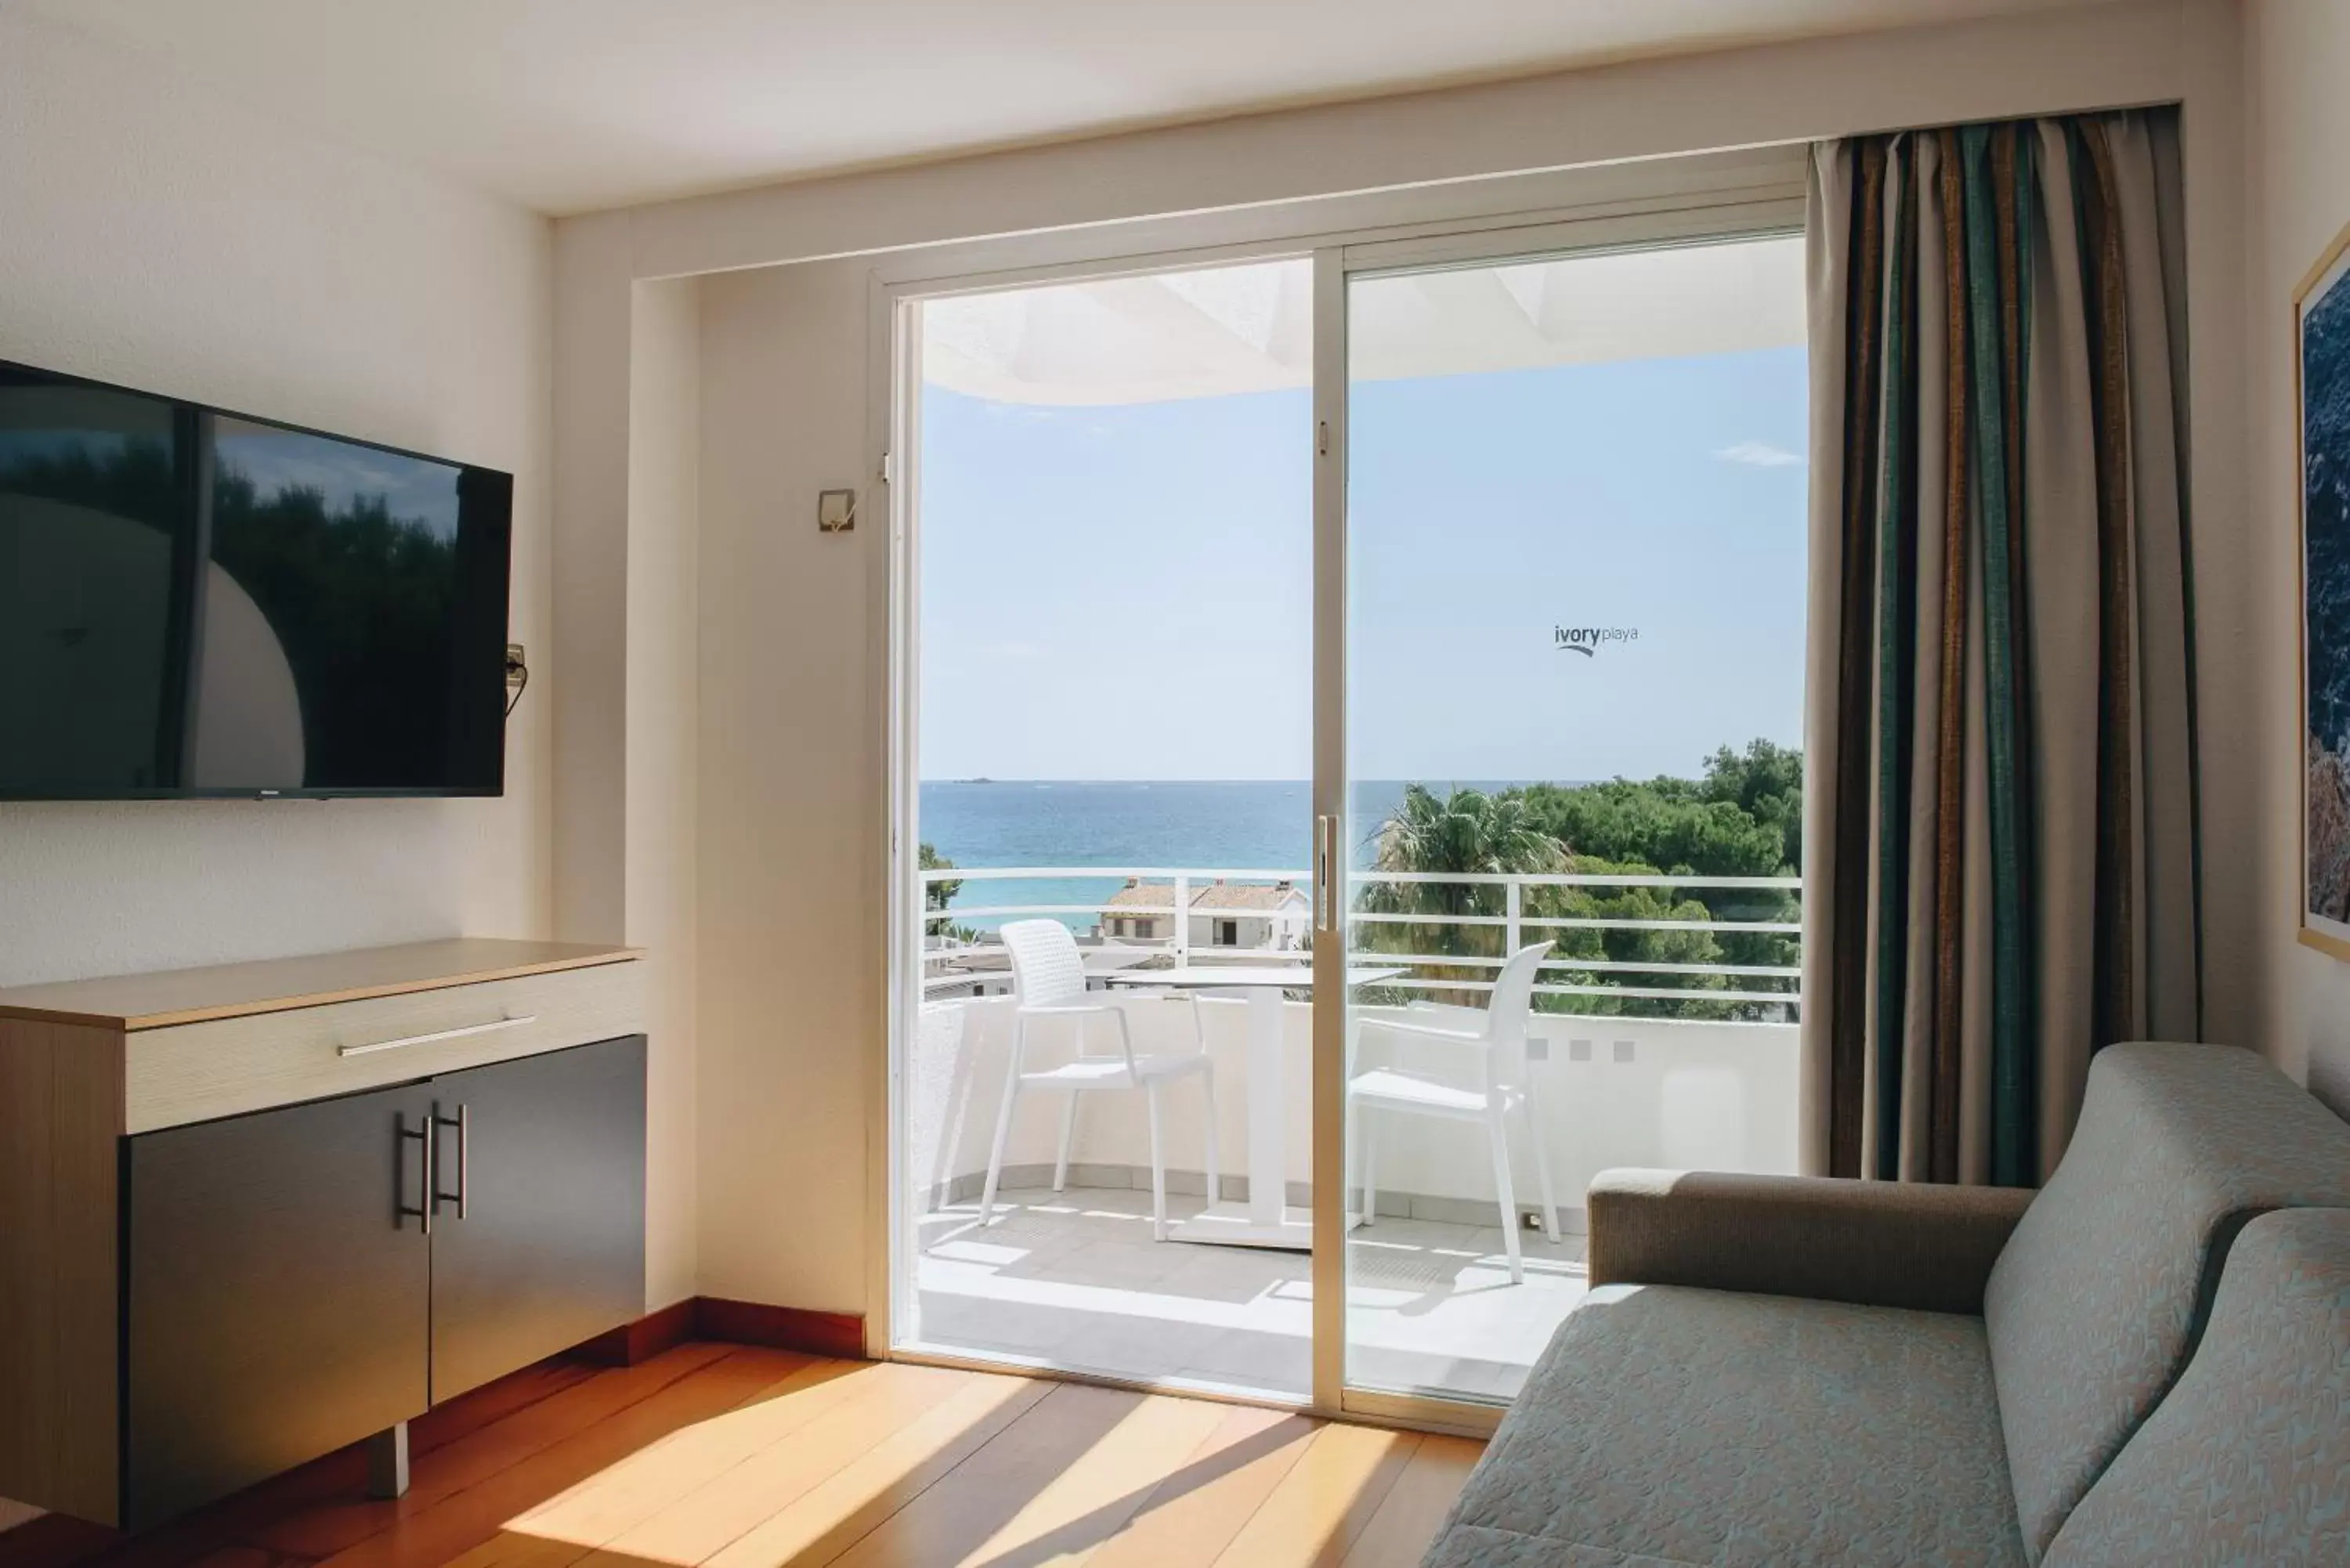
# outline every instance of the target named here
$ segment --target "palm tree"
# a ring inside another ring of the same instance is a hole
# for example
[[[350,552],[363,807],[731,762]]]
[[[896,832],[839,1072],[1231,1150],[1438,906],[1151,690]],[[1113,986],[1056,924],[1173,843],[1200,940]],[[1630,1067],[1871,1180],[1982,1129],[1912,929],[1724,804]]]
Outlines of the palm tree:
[[[1490,795],[1474,788],[1458,787],[1440,798],[1424,784],[1411,784],[1396,813],[1382,825],[1377,836],[1377,866],[1380,870],[1476,874],[1545,873],[1557,871],[1564,864],[1566,846],[1534,824],[1524,799],[1514,792]],[[1464,884],[1421,884],[1433,889],[1467,893]]]
[[[1493,794],[1463,786],[1440,796],[1423,784],[1408,784],[1402,802],[1378,831],[1374,864],[1381,871],[1468,874],[1546,874],[1563,870],[1567,863],[1565,846],[1534,824],[1523,799],[1513,792]],[[1490,884],[1374,882],[1367,887],[1360,904],[1366,913],[1449,916],[1500,914],[1499,889]],[[1428,923],[1366,922],[1360,931],[1365,950],[1500,958],[1501,928],[1431,920]],[[1464,970],[1461,978],[1490,978],[1482,971]]]
[[[1494,795],[1464,787],[1442,795],[1413,784],[1375,839],[1377,868],[1398,872],[1544,875],[1577,870],[1656,875],[1658,867],[1635,860],[1618,863],[1575,855],[1565,842],[1544,828],[1542,805],[1513,790]],[[1648,888],[1536,887],[1526,890],[1523,912],[1529,917],[1690,921],[1689,932],[1540,926],[1526,932],[1527,940],[1553,939],[1552,958],[1663,962],[1719,962],[1723,955],[1713,935],[1699,927],[1711,914],[1704,903]],[[1366,950],[1493,959],[1503,957],[1505,927],[1430,921],[1364,922],[1358,940]],[[1436,916],[1503,914],[1503,890],[1491,885],[1440,883],[1370,883],[1360,902],[1364,912]],[[1536,1005],[1547,1011],[1671,1017],[1732,1016],[1732,1007],[1703,999],[1704,991],[1724,989],[1720,976],[1677,981],[1690,993],[1687,1001],[1584,996],[1538,998]],[[1490,980],[1490,967],[1422,967],[1425,979]],[[1565,973],[1567,982],[1590,986],[1621,979],[1622,971]],[[1629,983],[1654,983],[1636,973]]]
[[[946,910],[962,887],[962,879],[955,878],[924,884],[925,905],[928,910],[933,912]],[[955,862],[939,854],[932,844],[923,841],[918,846],[918,869],[921,871],[955,869]]]

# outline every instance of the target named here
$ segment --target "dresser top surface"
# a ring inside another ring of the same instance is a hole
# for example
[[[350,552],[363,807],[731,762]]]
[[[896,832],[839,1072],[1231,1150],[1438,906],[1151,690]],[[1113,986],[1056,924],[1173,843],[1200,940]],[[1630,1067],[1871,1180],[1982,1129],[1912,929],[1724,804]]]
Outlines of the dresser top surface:
[[[481,938],[459,938],[419,943],[0,989],[0,1018],[136,1031],[434,989],[635,960],[642,950],[590,944]]]

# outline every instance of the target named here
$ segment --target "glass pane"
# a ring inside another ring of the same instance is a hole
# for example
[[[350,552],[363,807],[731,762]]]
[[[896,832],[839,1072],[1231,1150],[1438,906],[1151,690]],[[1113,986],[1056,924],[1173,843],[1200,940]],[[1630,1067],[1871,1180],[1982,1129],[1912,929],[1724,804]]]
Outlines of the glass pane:
[[[179,671],[172,656],[176,550],[185,507],[183,467],[170,403],[107,389],[59,384],[36,372],[0,370],[0,792],[27,794],[99,794],[168,787],[177,784]]]
[[[1349,286],[1349,929],[1357,963],[1387,971],[1347,999],[1347,1369],[1356,1386],[1483,1399],[1508,1399],[1583,1291],[1581,1194],[1593,1173],[1623,1165],[1792,1171],[1794,1161],[1798,886],[1805,579],[1806,400],[1801,240],[1774,239],[1363,277]]]
[[[900,1289],[892,1327],[902,1345],[1119,1377],[1305,1396],[1312,1375],[1304,1183],[1310,1168],[1306,932],[1311,678],[1310,265],[1297,261],[1131,277],[930,301],[921,307],[917,456],[920,922],[920,1003],[900,1062]],[[1045,985],[1055,951],[1067,961],[1059,1012]],[[1041,981],[1013,968],[1024,921]],[[1206,1201],[1211,1128],[1224,1201]],[[1154,1173],[1164,1170],[1166,1228],[1154,1220]]]

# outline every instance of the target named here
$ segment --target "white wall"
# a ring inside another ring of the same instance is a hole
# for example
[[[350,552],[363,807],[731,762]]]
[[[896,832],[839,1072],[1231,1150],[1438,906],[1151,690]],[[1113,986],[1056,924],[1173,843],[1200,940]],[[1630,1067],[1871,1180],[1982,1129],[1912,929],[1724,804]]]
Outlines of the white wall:
[[[2256,573],[2255,599],[2268,612],[2252,620],[2245,651],[2251,673],[2243,692],[2249,742],[2238,755],[2261,810],[2238,850],[2267,872],[2256,915],[2262,960],[2257,982],[2279,997],[2279,1056],[2344,1115],[2350,1115],[2350,965],[2297,945],[2300,736],[2297,584],[2298,516],[2293,294],[2300,279],[2350,218],[2350,9],[2334,0],[2251,0],[2246,10],[2245,68],[2251,213],[2245,328],[2250,348],[2252,524],[2245,542]]]
[[[513,206],[410,173],[365,153],[288,130],[191,87],[163,67],[110,53],[68,31],[0,10],[0,356],[460,458],[516,473],[513,628],[532,651],[536,682],[511,728],[506,796],[497,801],[37,805],[0,805],[0,984],[185,965],[465,933],[543,937],[550,927],[550,589],[548,513],[550,244],[545,222]]]
[[[703,1293],[821,1310],[864,1311],[868,1240],[867,1136],[880,1004],[885,784],[873,763],[883,686],[871,646],[886,527],[868,514],[850,535],[819,535],[814,519],[819,489],[862,486],[867,285],[861,267],[840,263],[794,269],[788,285],[764,272],[703,278],[701,599],[701,1276]]]
[[[510,727],[505,795],[497,801],[0,805],[0,984],[251,959],[459,934],[545,937],[551,929],[551,583],[548,515],[550,242],[545,221],[511,205],[409,172],[365,153],[292,131],[189,86],[174,75],[9,10],[0,10],[0,357],[459,458],[515,474],[511,635],[531,649],[534,684]],[[26,1511],[0,1500],[0,1528]]]
[[[629,721],[622,754],[624,812],[621,939],[648,952],[648,1305],[660,1307],[694,1293],[698,1130],[697,1085],[699,643],[700,380],[700,285],[685,279],[635,286],[630,356],[628,539],[632,584],[623,621]]]
[[[871,373],[872,278],[1088,258],[1342,227],[1367,200],[1344,194],[1409,183],[1428,209],[1486,200],[1479,177],[1938,122],[2175,99],[2185,101],[2199,588],[2213,637],[2202,670],[2206,715],[2242,709],[2240,649],[2260,605],[2236,539],[2241,527],[2241,66],[2230,0],[2149,2],[1861,38],[1821,40],[1279,114],[640,208],[557,223],[557,482],[564,531],[562,614],[599,624],[636,593],[625,501],[631,279],[703,274],[700,576],[701,1277],[703,1291],[823,1310],[879,1311],[867,1174],[886,1017],[883,924],[887,550],[874,488],[857,535],[821,538],[811,518],[816,489],[868,483],[886,401]],[[564,740],[556,880],[562,920],[594,919],[620,883],[610,836],[627,815],[596,762],[626,743],[629,650],[604,646],[592,678],[570,663]],[[2266,1045],[2257,866],[2225,851],[2254,835],[2262,801],[2232,774],[2207,791],[2212,1033]]]

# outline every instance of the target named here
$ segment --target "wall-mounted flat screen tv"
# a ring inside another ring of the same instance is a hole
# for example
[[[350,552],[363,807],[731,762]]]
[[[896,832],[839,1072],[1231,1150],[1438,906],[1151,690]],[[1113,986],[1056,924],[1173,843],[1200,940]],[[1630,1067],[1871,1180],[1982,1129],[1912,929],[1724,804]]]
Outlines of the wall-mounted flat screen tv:
[[[502,792],[512,482],[508,474],[0,361],[0,799],[88,799],[203,796],[487,795]]]

